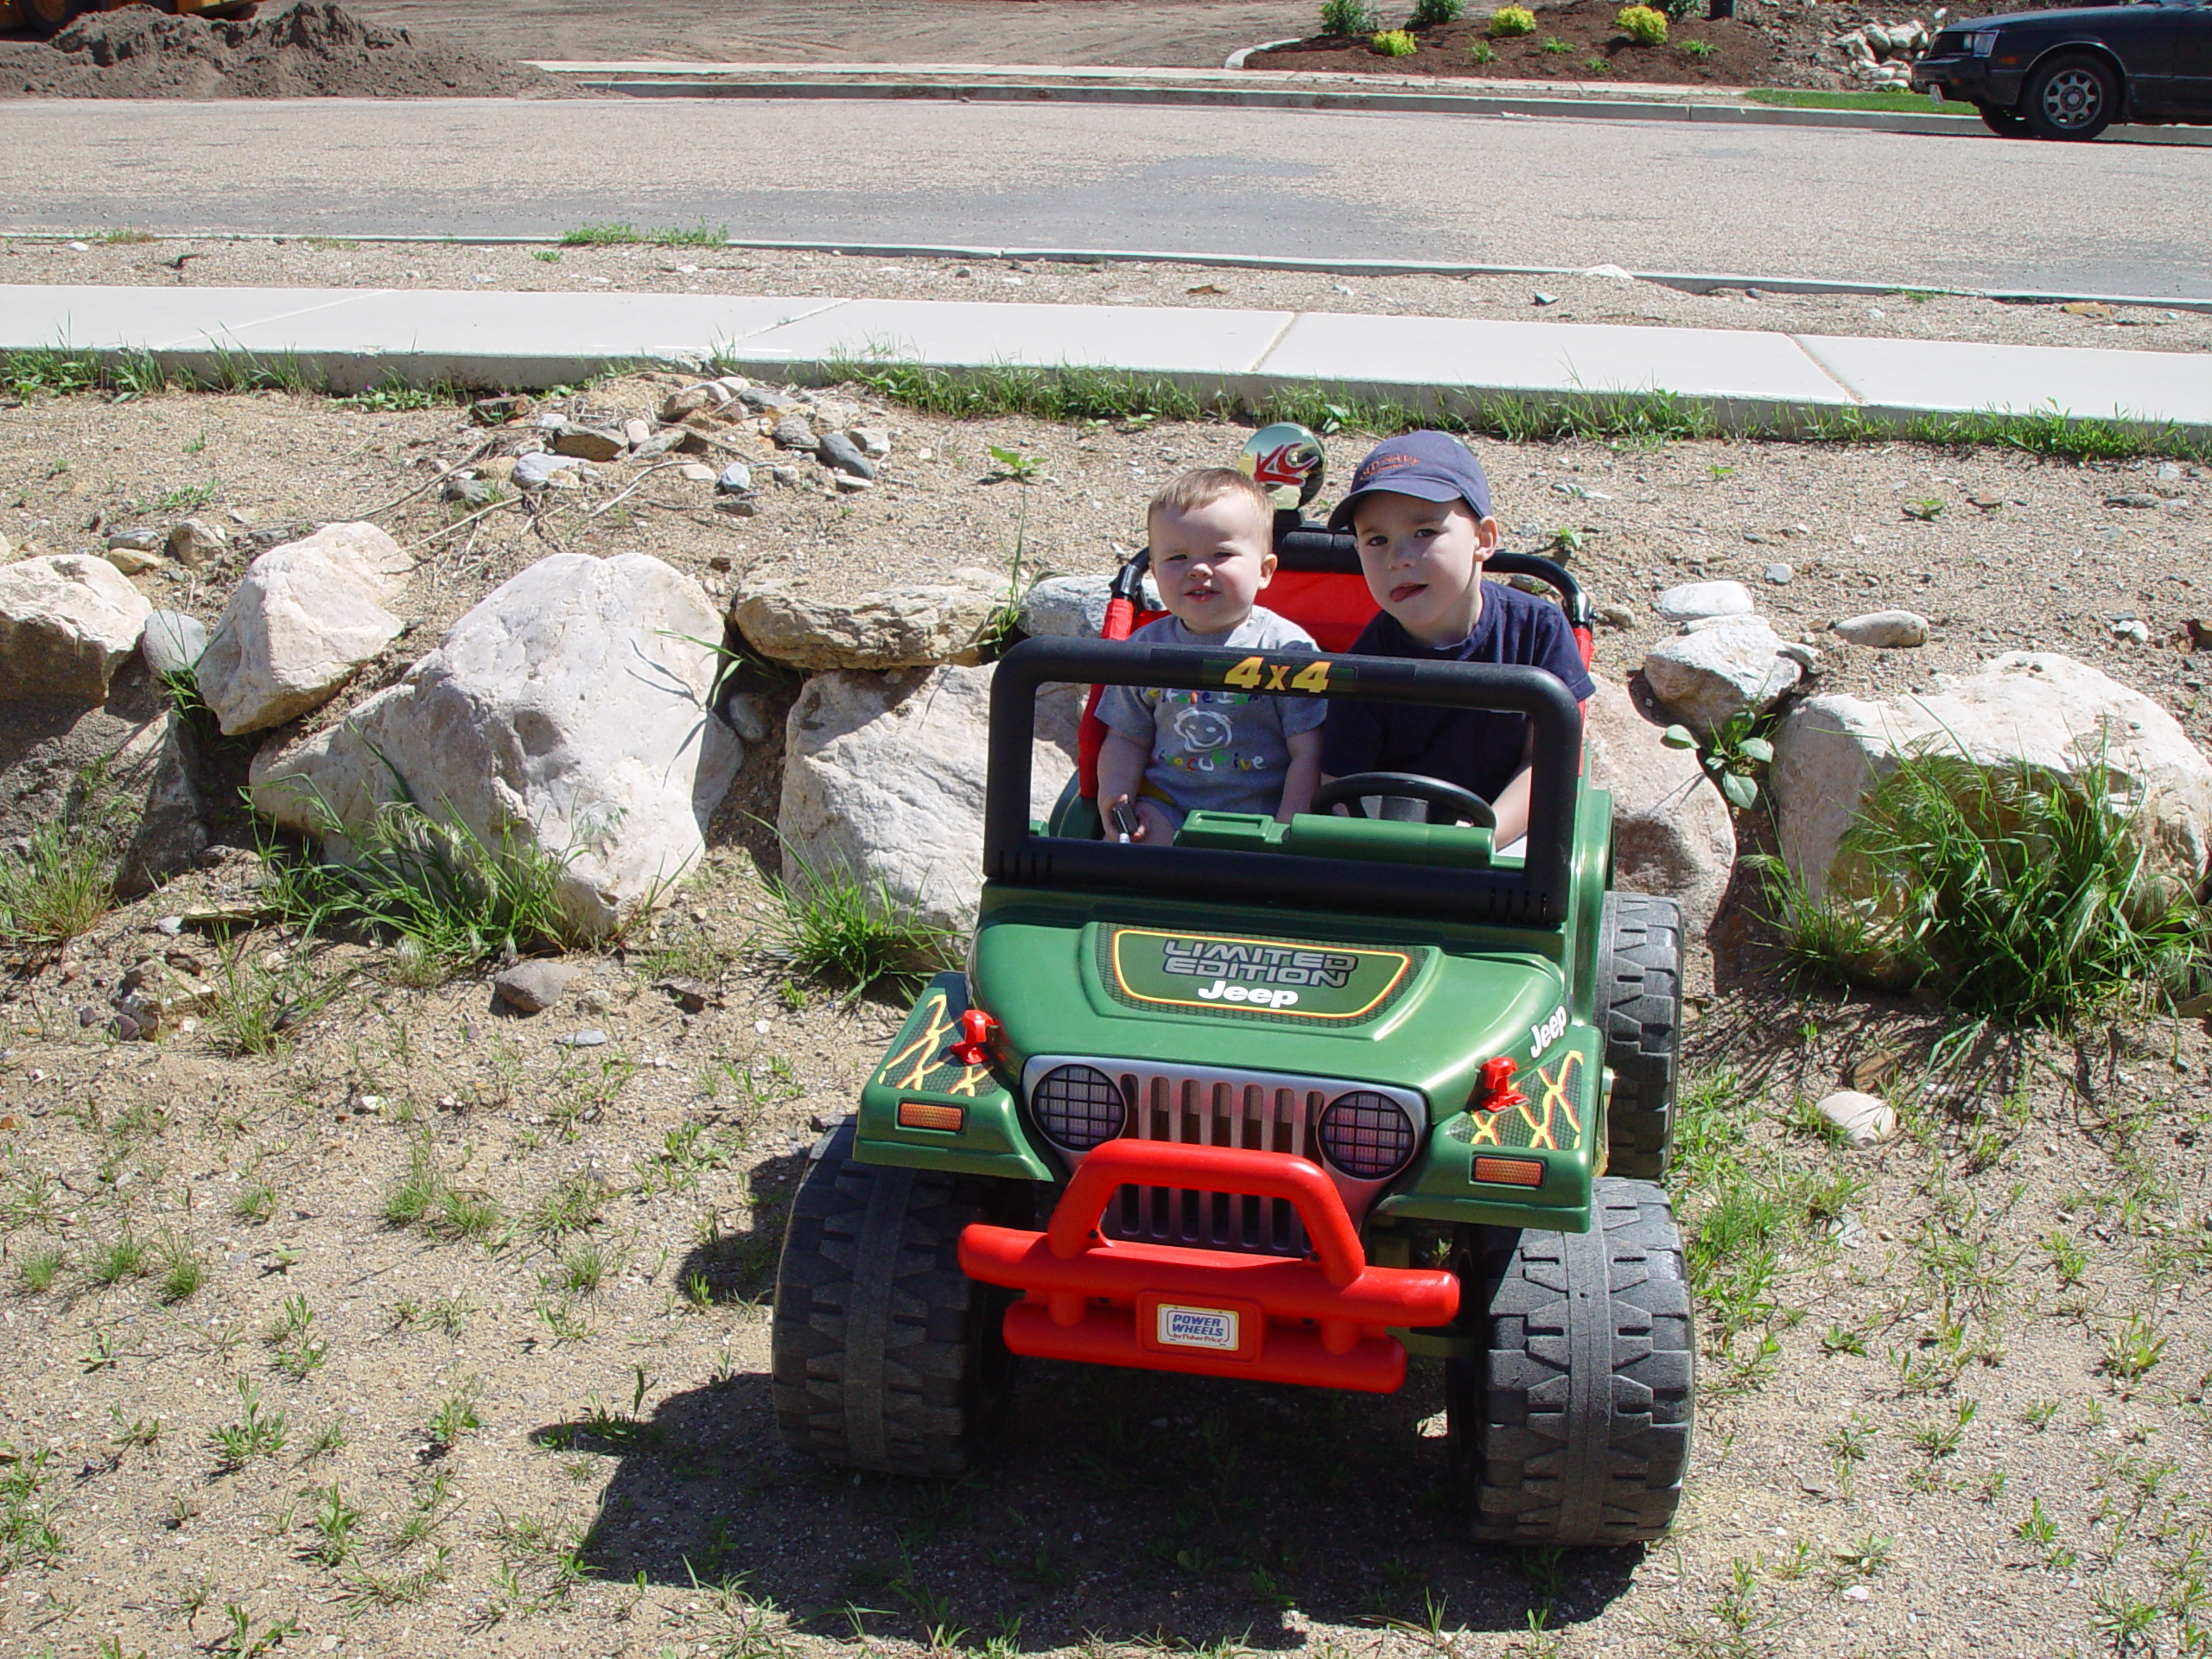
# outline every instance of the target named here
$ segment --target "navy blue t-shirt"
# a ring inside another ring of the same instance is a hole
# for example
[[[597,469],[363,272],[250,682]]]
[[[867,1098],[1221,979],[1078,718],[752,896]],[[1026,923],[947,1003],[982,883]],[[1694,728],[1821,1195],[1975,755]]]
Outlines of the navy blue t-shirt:
[[[1525,764],[1527,717],[1509,713],[1354,700],[1333,701],[1323,729],[1322,772],[1332,778],[1373,771],[1408,772],[1444,779],[1493,801]],[[1536,666],[1560,679],[1579,702],[1594,692],[1570,625],[1554,604],[1496,582],[1484,586],[1481,613],[1469,638],[1441,648],[1420,645],[1387,613],[1379,613],[1350,648],[1353,654]]]

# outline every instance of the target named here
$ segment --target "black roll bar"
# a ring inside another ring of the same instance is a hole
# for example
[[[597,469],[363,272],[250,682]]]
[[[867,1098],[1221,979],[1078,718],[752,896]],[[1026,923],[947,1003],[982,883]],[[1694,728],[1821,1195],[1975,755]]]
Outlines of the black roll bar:
[[[1030,814],[1035,695],[1039,685],[1060,683],[1134,685],[1192,690],[1222,688],[1224,670],[1250,657],[1243,652],[1058,638],[1025,639],[998,661],[992,687],[982,865],[986,879],[1021,887],[1069,887],[1303,908],[1353,909],[1507,926],[1556,927],[1566,921],[1583,731],[1580,707],[1557,677],[1533,667],[1326,654],[1282,658],[1302,667],[1325,663],[1322,691],[1268,688],[1280,694],[1351,697],[1516,713],[1534,721],[1536,746],[1523,870],[1447,870],[1302,855],[1258,855],[1211,849],[1144,847],[1032,834]]]

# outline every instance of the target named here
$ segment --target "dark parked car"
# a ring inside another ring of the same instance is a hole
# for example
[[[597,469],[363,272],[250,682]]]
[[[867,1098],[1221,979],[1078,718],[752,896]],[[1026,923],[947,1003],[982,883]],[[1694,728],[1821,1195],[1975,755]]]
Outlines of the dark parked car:
[[[1990,129],[2005,137],[2088,140],[2117,120],[2135,124],[2212,124],[2212,4],[2206,0],[2149,2],[1993,16],[1957,22],[1939,33],[1912,72],[1912,87],[1973,103]]]

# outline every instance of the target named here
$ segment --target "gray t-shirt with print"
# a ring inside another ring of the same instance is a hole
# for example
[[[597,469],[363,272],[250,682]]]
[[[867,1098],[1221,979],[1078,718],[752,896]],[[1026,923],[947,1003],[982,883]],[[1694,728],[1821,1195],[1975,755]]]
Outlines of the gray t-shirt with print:
[[[1108,685],[1101,696],[1096,713],[1112,732],[1149,747],[1145,784],[1183,814],[1200,810],[1274,815],[1279,810],[1288,763],[1287,736],[1319,727],[1328,710],[1324,699],[1254,694],[1230,690],[1189,691]],[[1224,634],[1195,634],[1173,615],[1155,620],[1131,635],[1132,642],[1148,645],[1198,646],[1211,650],[1312,653],[1317,647],[1305,630],[1263,608],[1255,607],[1243,623]]]

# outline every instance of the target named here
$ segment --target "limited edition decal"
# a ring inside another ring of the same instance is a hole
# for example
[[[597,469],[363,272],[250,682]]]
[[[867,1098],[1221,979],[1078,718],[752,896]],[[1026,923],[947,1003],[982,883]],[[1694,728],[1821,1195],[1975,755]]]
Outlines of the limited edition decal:
[[[1412,958],[1405,952],[1123,928],[1111,935],[1110,967],[1121,994],[1135,1001],[1205,1009],[1237,1008],[1313,1020],[1351,1020],[1370,1015],[1401,986],[1412,968]]]

